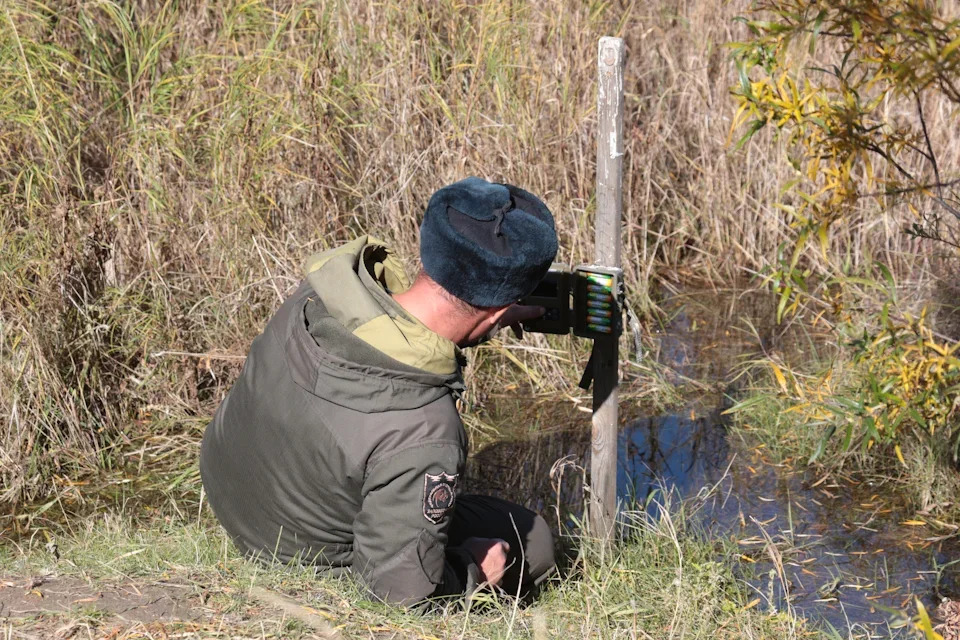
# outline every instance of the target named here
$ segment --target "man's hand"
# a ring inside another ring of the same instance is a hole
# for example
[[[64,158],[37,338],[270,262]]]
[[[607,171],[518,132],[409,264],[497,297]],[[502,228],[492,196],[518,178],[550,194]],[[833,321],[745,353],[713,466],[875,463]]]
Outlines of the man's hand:
[[[518,339],[522,338],[523,334],[521,322],[538,318],[544,315],[546,311],[545,307],[514,304],[507,309],[500,321],[501,326],[509,326]]]
[[[506,541],[496,538],[488,538],[472,537],[465,540],[462,545],[473,557],[479,566],[482,580],[494,586],[499,584],[507,567],[507,563],[510,546]]]

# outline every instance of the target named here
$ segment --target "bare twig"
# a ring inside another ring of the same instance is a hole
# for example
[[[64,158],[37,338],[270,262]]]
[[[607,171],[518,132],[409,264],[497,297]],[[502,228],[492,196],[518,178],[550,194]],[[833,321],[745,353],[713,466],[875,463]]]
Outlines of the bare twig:
[[[943,182],[919,184],[909,187],[905,187],[861,194],[857,197],[876,197],[894,195],[899,195],[936,188],[939,189],[960,185],[960,178]]]
[[[938,186],[942,184],[938,165],[929,136],[923,111],[921,96],[919,91],[915,91],[914,94],[917,106],[917,110],[928,153],[926,154],[932,166],[938,188],[938,193],[942,198],[942,187]]]
[[[227,360],[244,361],[247,356],[231,354],[203,353],[167,350],[152,353],[151,358],[158,358],[168,356],[175,356],[199,358],[213,360]]]
[[[888,162],[904,176],[912,182],[917,183],[918,181],[914,176],[891,156],[882,149],[875,143],[865,144],[865,148],[877,154]],[[940,206],[960,220],[960,210],[946,202],[941,196],[932,196],[931,199],[938,203]]]

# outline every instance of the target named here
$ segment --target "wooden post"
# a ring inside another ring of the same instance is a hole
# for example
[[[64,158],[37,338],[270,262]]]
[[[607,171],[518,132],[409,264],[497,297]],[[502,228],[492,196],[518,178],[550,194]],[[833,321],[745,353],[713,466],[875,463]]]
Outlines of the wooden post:
[[[598,74],[597,206],[595,225],[595,264],[608,267],[621,267],[622,168],[623,148],[623,84],[624,44],[621,38],[603,37],[599,40]],[[596,338],[594,348],[594,378],[590,480],[591,486],[590,523],[592,536],[610,541],[614,530],[617,506],[616,482],[617,468],[618,397],[618,337]]]

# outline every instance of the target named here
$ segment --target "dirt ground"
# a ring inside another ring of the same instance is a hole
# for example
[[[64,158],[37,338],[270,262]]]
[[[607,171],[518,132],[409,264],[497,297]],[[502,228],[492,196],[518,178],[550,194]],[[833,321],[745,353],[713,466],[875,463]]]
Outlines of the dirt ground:
[[[9,578],[0,580],[0,618],[21,618],[46,614],[84,613],[88,616],[111,615],[125,621],[150,622],[157,620],[193,620],[203,617],[203,612],[200,608],[203,596],[195,585],[160,582],[137,584],[132,581],[107,584],[94,584],[79,578],[38,576],[29,579]]]
[[[151,581],[135,580],[91,581],[76,577],[45,575],[28,577],[0,577],[0,637],[4,640],[23,640],[46,639],[63,640],[83,638],[113,640],[188,638],[315,638],[331,637],[299,619],[296,611],[286,610],[278,595],[265,602],[254,597],[239,606],[236,594],[226,594],[221,587],[209,589],[200,583],[184,578]]]

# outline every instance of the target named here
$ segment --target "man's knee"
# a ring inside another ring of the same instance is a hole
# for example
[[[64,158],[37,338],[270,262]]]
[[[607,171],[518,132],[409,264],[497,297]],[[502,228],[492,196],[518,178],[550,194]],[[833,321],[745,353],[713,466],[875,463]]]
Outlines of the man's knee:
[[[537,584],[550,574],[555,566],[554,542],[552,532],[544,519],[536,514],[531,529],[527,536],[527,543],[525,551],[530,578]]]

